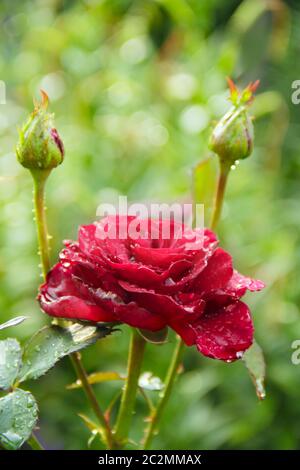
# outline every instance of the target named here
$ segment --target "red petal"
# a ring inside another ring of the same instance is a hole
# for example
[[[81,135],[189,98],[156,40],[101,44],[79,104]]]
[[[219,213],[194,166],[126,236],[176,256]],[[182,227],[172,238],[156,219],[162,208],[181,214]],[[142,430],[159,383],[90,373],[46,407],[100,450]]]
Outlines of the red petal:
[[[115,315],[117,316],[118,320],[122,322],[137,328],[147,329],[153,331],[157,331],[162,329],[166,326],[166,322],[163,317],[156,314],[140,306],[135,302],[131,302],[125,305],[120,305],[116,306],[115,311]]]
[[[108,322],[116,320],[112,313],[104,310],[99,306],[94,304],[89,297],[86,289],[78,289],[78,283],[75,284],[70,269],[66,269],[60,264],[58,264],[48,273],[46,282],[41,286],[38,298],[42,309],[48,314],[55,317],[68,318],[73,318],[98,322]]]
[[[195,328],[197,336],[196,342],[198,350],[206,356],[231,362],[240,358],[243,352],[250,347],[253,341],[253,334],[254,330],[251,316],[247,305],[239,301],[224,307],[213,313],[204,314]]]
[[[196,282],[196,286],[197,292],[205,293],[220,289],[225,286],[231,278],[233,273],[232,260],[231,256],[226,252],[220,248],[217,248],[213,255],[211,257],[207,266],[200,274],[197,278]]]
[[[122,297],[122,293],[126,295],[125,291],[119,292],[111,281],[105,277],[101,279],[103,288],[106,283],[114,290],[105,291],[100,287],[95,286],[97,283],[97,271],[94,272],[93,283],[85,284],[90,274],[88,271],[82,271],[79,264],[71,265],[66,268],[59,262],[49,273],[47,277],[47,281],[40,289],[39,299],[42,309],[47,313],[52,316],[64,318],[73,318],[95,322],[124,322],[132,326],[147,329],[154,331],[164,328],[166,325],[164,318],[145,309],[130,300],[127,304]],[[83,276],[83,279],[77,276],[80,274]]]
[[[235,270],[230,280],[227,285],[215,294],[220,295],[224,294],[237,299],[241,298],[245,294],[247,289],[252,292],[259,291],[265,287],[265,285],[262,281],[253,279],[249,277],[244,276]]]
[[[204,310],[205,303],[201,300],[187,304],[181,303],[171,296],[160,294],[152,290],[143,289],[123,281],[119,281],[120,285],[128,292],[132,293],[132,297],[139,305],[164,319],[165,322],[179,334],[188,345],[191,345],[195,343],[195,334],[194,330],[190,325],[201,316]]]

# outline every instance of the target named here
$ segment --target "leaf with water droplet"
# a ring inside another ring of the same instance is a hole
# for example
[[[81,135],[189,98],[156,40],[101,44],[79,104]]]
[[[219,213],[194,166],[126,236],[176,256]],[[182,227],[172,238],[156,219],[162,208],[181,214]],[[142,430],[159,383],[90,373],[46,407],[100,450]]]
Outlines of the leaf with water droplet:
[[[0,389],[8,389],[14,382],[17,376],[19,371],[22,364],[22,352],[21,347],[19,343],[15,338],[9,338],[0,342]]]
[[[6,450],[15,450],[21,447],[25,441],[29,438],[36,424],[38,413],[38,407],[35,399],[32,394],[20,389],[15,390],[0,399],[0,443]]]
[[[161,391],[164,387],[164,385],[160,378],[155,376],[150,372],[145,372],[139,377],[138,386],[146,390],[155,391]]]
[[[2,324],[0,324],[0,330],[5,329],[10,327],[15,326],[23,322],[28,317],[24,316],[18,316]]]
[[[24,347],[23,360],[23,365],[18,376],[20,382],[30,379],[36,379],[44,374],[50,369],[62,358],[72,353],[80,350],[92,344],[101,338],[105,337],[113,331],[111,327],[103,325],[90,327],[77,323],[65,328],[55,325],[45,327],[38,331],[28,342]]]
[[[242,358],[247,368],[256,390],[256,393],[259,399],[262,400],[265,398],[266,394],[264,384],[266,370],[264,357],[263,352],[261,348],[255,340],[252,345],[244,354]]]

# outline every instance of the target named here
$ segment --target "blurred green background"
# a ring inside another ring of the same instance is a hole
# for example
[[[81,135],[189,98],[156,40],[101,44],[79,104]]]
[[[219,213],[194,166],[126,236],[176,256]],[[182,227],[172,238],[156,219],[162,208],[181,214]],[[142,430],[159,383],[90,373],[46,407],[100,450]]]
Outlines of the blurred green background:
[[[300,107],[291,103],[292,82],[300,78],[300,7],[298,1],[262,0],[84,0],[78,1],[64,0],[0,0],[0,79],[6,84],[6,103],[0,105],[0,322],[21,314],[29,317],[25,323],[2,333],[1,337],[16,335],[22,342],[49,320],[39,310],[35,297],[40,280],[32,206],[32,187],[30,175],[17,164],[14,151],[18,128],[32,109],[32,97],[38,98],[40,87],[47,91],[66,150],[65,162],[51,176],[48,186],[48,213],[54,263],[63,238],[76,238],[77,226],[95,219],[97,205],[117,199],[118,194],[127,194],[131,201],[189,201],[192,167],[207,155],[208,137],[214,122],[229,107],[225,78],[228,74],[241,86],[259,77],[261,84],[254,106],[256,138],[254,154],[232,172],[219,233],[222,245],[232,253],[237,267],[242,273],[263,279],[268,286],[263,292],[247,296],[255,319],[257,339],[265,351],[267,366],[267,399],[259,403],[243,363],[227,364],[204,358],[191,347],[184,355],[184,369],[163,419],[160,433],[153,445],[159,449],[295,449],[300,446],[300,367],[291,363],[292,342],[300,337],[299,306],[300,293],[299,280],[299,186]],[[69,391],[64,387],[75,379],[67,358],[42,379],[29,385],[40,404],[39,438],[48,449],[85,449],[90,435],[77,413],[83,412],[92,417],[81,390]],[[129,329],[122,326],[122,331],[83,352],[86,369],[125,372]],[[174,344],[174,337],[170,334],[169,344],[162,346],[148,345],[144,368],[163,378]],[[94,386],[103,408],[122,386],[114,382]],[[135,441],[141,432],[147,408],[140,396],[131,436]],[[97,439],[91,447],[99,448]]]

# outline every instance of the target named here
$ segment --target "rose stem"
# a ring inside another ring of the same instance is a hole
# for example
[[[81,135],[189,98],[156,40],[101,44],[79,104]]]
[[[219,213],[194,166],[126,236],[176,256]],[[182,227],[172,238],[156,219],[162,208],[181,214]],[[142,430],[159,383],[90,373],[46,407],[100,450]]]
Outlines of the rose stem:
[[[45,210],[44,202],[45,198],[45,184],[50,172],[45,170],[36,170],[31,171],[34,183],[34,196],[35,218],[37,229],[39,248],[39,252],[41,259],[43,276],[45,279],[50,267],[49,244],[49,237],[47,229]],[[113,436],[109,425],[97,401],[97,399],[91,386],[88,381],[87,374],[81,361],[80,353],[76,352],[70,355],[71,361],[84,390],[86,395],[95,414],[98,419],[100,424],[103,428],[108,448],[113,448]]]
[[[45,450],[41,444],[38,440],[34,433],[33,432],[27,441],[27,443],[31,448],[33,450]]]
[[[218,224],[221,214],[223,203],[226,186],[228,177],[230,170],[230,165],[220,162],[220,171],[217,186],[216,194],[215,198],[213,212],[210,227],[213,230],[215,230]]]
[[[164,391],[162,396],[159,402],[150,419],[150,424],[146,432],[145,437],[143,443],[143,449],[147,450],[151,447],[152,440],[157,430],[164,409],[168,401],[172,391],[174,383],[177,377],[178,368],[180,363],[183,351],[184,345],[183,341],[179,338],[176,345],[166,377]]]
[[[129,352],[127,370],[127,377],[123,392],[115,429],[115,438],[118,444],[118,448],[122,448],[126,443],[130,429],[131,421],[135,403],[138,384],[146,342],[138,332],[134,329],[132,329]]]
[[[39,254],[41,258],[41,266],[44,279],[50,269],[49,246],[49,237],[48,233],[44,202],[45,194],[45,185],[48,177],[51,171],[45,170],[32,170],[31,173],[33,178],[34,188],[34,201],[35,219],[37,231],[39,250]]]
[[[100,424],[103,428],[105,436],[106,441],[109,449],[112,449],[114,446],[114,442],[111,430],[108,422],[99,406],[98,402],[91,385],[88,380],[88,376],[84,367],[81,360],[79,353],[74,353],[70,355],[70,357],[72,362],[78,378],[80,379],[82,386],[94,412]]]
[[[177,373],[184,347],[184,343],[179,336],[178,339],[177,344],[173,354],[169,368],[167,372],[163,394],[156,408],[150,417],[150,424],[146,432],[145,437],[142,443],[143,449],[149,449],[151,445],[154,436],[157,431],[161,417],[172,391],[174,383],[177,377]],[[214,206],[211,224],[210,225],[211,229],[215,230],[220,218],[225,192],[228,175],[230,171],[230,166],[227,165],[220,162],[220,170],[216,193]]]

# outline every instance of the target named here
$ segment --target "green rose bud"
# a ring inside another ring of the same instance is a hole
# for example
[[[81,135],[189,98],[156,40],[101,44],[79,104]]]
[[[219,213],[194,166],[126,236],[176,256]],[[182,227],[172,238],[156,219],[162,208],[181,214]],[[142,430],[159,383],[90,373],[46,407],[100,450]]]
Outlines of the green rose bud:
[[[57,131],[54,126],[54,115],[47,112],[48,102],[48,97],[46,93],[41,90],[42,98],[42,102],[35,105],[34,110],[20,132],[18,145],[16,150],[18,161],[22,165],[30,170],[51,170],[62,163],[64,155],[64,147]]]
[[[247,158],[251,153],[253,149],[254,131],[251,117],[249,116],[248,109],[249,104],[253,101],[253,94],[259,85],[259,81],[249,84],[241,93],[232,81],[228,79],[230,90],[230,99],[233,104],[232,108],[229,110],[217,124],[212,133],[209,145],[210,149],[219,156],[221,163],[229,166],[234,164],[235,161]]]

